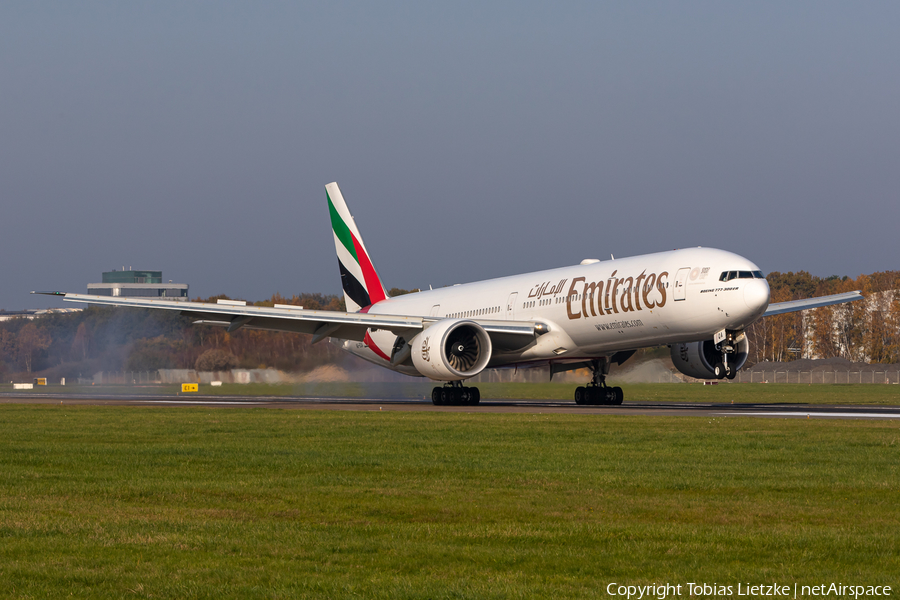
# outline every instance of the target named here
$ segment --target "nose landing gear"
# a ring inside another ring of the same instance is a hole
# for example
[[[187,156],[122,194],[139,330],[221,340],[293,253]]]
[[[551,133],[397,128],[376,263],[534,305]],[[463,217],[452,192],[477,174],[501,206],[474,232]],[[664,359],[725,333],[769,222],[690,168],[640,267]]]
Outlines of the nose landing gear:
[[[623,401],[623,390],[619,387],[607,387],[605,380],[609,372],[610,362],[608,358],[590,361],[589,367],[592,373],[592,381],[586,386],[576,388],[574,396],[576,404],[581,405],[621,405]]]
[[[720,380],[726,378],[732,380],[737,376],[736,360],[735,355],[737,351],[737,344],[744,336],[743,332],[737,332],[724,330],[717,333],[714,339],[716,342],[716,348],[721,354],[722,360],[716,363],[713,368],[715,377]]]
[[[717,379],[723,379],[725,378],[732,379],[736,376],[736,372],[731,365],[727,364],[727,354],[723,354],[723,362],[717,363],[714,367],[714,373]]]

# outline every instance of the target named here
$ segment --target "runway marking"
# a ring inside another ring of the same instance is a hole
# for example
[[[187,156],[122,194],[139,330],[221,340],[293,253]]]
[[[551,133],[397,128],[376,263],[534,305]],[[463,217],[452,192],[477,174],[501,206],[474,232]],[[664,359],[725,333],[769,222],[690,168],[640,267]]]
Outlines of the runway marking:
[[[814,417],[854,418],[882,418],[895,419],[900,418],[900,414],[867,413],[857,412],[819,412],[815,411],[807,412],[792,412],[787,411],[783,412],[747,412],[719,413],[719,415],[730,416],[767,416]]]
[[[20,403],[92,405],[149,406],[156,405],[176,407],[245,408],[377,411],[421,411],[483,413],[528,413],[604,415],[682,416],[706,417],[710,416],[733,417],[790,418],[797,419],[816,417],[821,420],[852,419],[896,419],[900,424],[900,406],[854,406],[802,405],[785,403],[765,404],[741,404],[727,405],[722,403],[646,402],[627,403],[620,406],[577,406],[573,403],[562,401],[528,401],[512,399],[489,399],[479,407],[453,407],[433,406],[429,399],[407,398],[356,398],[273,396],[254,397],[197,395],[173,397],[157,395],[94,395],[80,394],[68,395],[38,394],[25,396],[19,393],[0,392],[0,405]]]
[[[227,405],[235,404],[256,405],[254,404],[268,403],[268,401],[233,401],[229,400],[217,401],[189,400],[152,400],[130,399],[127,401],[143,403],[154,403],[177,404],[207,404],[216,405],[229,404]]]

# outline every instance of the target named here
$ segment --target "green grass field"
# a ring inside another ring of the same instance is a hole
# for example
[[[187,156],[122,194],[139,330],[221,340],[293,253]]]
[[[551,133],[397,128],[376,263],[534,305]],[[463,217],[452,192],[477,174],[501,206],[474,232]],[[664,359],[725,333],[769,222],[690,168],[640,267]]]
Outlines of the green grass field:
[[[660,401],[665,402],[765,403],[900,405],[900,385],[868,384],[779,384],[721,383],[717,385],[687,384],[654,384],[623,384],[626,402]],[[201,383],[199,395],[289,396],[396,398],[429,398],[434,383],[424,381],[420,383],[328,383],[306,384],[224,384],[220,388]],[[509,399],[573,401],[574,384],[549,383],[478,383],[483,399]],[[104,395],[127,394],[167,395],[174,396],[180,392],[179,385],[144,385],[68,386],[50,385],[16,393],[39,394],[91,394]],[[0,385],[0,392],[13,392],[12,385]]]
[[[606,597],[607,583],[766,582],[900,584],[900,424],[895,422],[529,414],[292,411],[243,409],[29,406],[0,404],[0,598],[575,598]]]

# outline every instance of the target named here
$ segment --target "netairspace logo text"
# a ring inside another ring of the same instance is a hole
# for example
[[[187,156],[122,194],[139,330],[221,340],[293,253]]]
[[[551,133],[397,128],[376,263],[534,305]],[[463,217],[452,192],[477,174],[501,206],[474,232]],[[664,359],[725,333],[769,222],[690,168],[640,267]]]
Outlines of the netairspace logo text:
[[[766,597],[785,598],[859,598],[892,596],[892,587],[881,585],[854,585],[839,583],[825,583],[810,585],[773,583],[769,584],[758,584],[740,583],[731,585],[699,583],[632,585],[613,582],[607,585],[606,592],[609,596],[620,597],[629,600],[656,599],[660,600],[680,596],[703,597],[729,597],[762,598]]]

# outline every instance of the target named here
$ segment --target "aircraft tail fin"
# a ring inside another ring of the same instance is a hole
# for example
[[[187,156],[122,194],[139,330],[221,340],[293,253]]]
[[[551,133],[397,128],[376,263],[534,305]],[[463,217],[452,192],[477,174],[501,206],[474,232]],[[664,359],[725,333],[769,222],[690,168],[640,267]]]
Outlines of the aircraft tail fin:
[[[335,244],[340,270],[347,311],[356,312],[388,297],[380,278],[375,269],[358,230],[346,204],[337,183],[333,182],[325,186]]]

